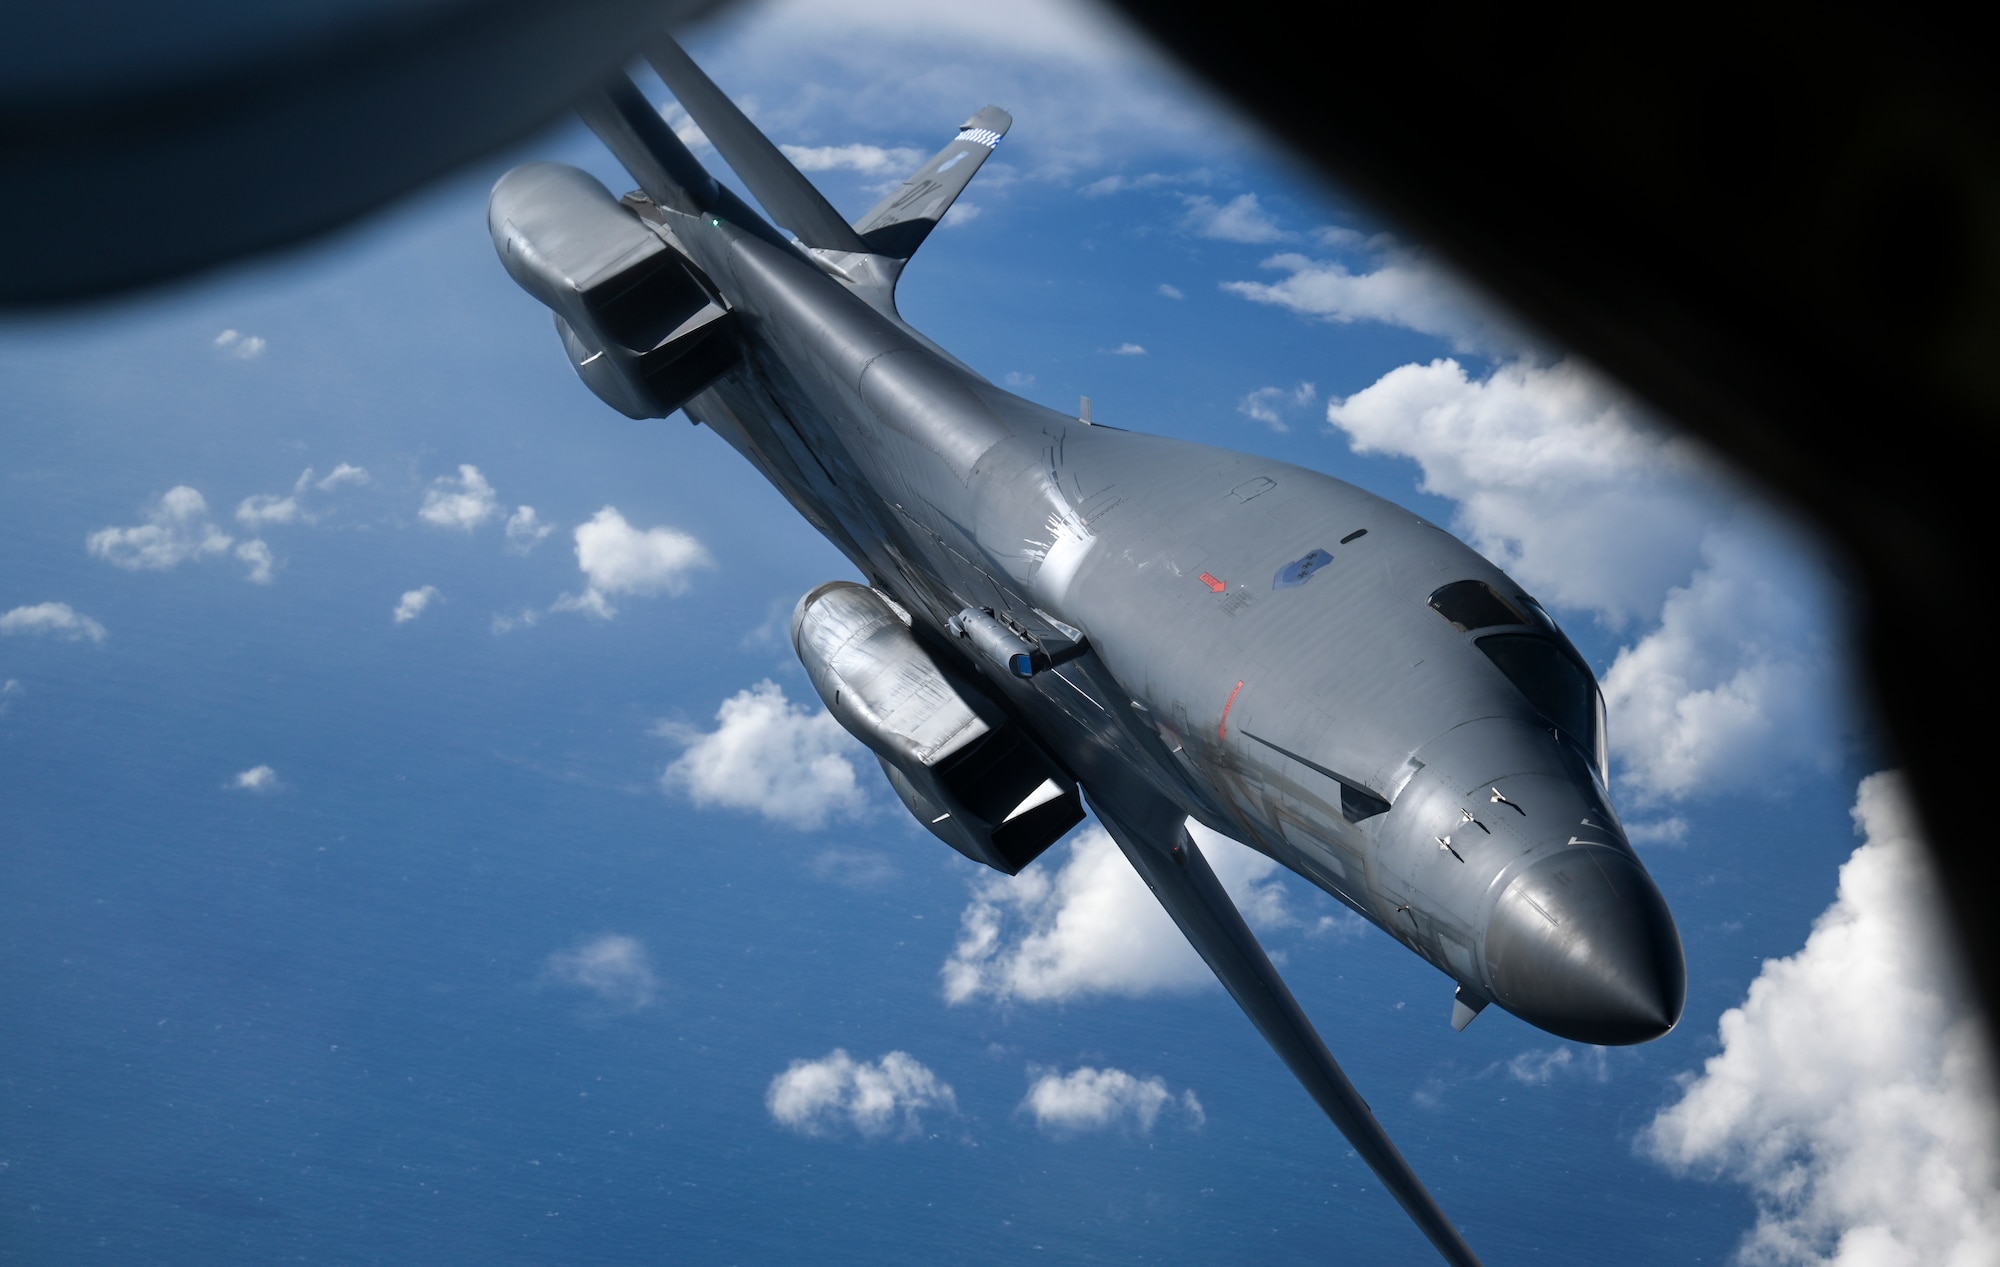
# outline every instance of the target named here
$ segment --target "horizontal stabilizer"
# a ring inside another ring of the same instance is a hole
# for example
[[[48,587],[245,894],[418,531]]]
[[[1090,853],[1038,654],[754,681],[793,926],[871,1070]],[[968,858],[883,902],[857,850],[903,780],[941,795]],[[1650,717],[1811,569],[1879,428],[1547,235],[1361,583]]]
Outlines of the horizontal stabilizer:
[[[687,55],[672,38],[661,35],[647,41],[644,47],[647,59],[685,109],[771,217],[794,232],[806,246],[857,253],[868,249],[856,232],[811,183]]]
[[[956,137],[855,225],[869,252],[898,259],[908,259],[934,229],[1011,126],[1012,116],[998,107],[988,105],[962,124]]]
[[[1092,806],[1118,846],[1251,1021],[1436,1248],[1453,1267],[1478,1267],[1478,1259],[1398,1150],[1308,1020],[1176,814],[1161,812],[1143,826],[1118,821],[1093,797]]]

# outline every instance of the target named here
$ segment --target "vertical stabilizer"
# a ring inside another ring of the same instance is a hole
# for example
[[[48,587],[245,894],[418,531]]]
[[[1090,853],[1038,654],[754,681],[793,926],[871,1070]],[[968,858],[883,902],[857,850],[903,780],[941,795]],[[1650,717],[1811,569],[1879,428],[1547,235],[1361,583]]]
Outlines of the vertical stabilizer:
[[[1012,116],[997,106],[986,106],[961,125],[957,136],[855,225],[869,252],[897,259],[908,259],[934,229],[1011,126]]]

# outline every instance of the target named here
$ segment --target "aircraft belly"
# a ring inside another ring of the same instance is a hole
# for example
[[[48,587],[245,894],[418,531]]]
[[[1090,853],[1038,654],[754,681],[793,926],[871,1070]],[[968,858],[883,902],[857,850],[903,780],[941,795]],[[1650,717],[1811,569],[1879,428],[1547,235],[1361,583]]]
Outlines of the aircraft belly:
[[[1095,797],[1109,805],[1168,803],[1265,853],[1387,929],[1457,980],[1481,982],[1473,923],[1490,866],[1467,867],[1448,845],[1430,853],[1406,830],[1386,855],[1368,817],[1380,814],[1422,767],[1412,755],[1472,717],[1519,714],[1519,696],[1425,600],[1440,582],[1466,577],[1503,576],[1455,539],[1395,506],[1324,475],[1225,451],[1076,423],[1006,394],[915,347],[891,325],[848,312],[840,321],[782,323],[784,345],[713,391],[730,406],[740,447],[860,568],[929,631],[928,642],[978,681]],[[990,610],[1044,646],[1078,652],[1023,681],[967,650],[946,628],[965,609]],[[756,261],[774,294],[794,284],[776,256]]]
[[[870,511],[873,500],[855,496],[866,484],[812,404],[782,380],[747,368],[722,380],[687,405],[689,415],[708,425],[745,456],[814,528],[859,566],[879,552],[875,544],[883,536],[878,516]]]

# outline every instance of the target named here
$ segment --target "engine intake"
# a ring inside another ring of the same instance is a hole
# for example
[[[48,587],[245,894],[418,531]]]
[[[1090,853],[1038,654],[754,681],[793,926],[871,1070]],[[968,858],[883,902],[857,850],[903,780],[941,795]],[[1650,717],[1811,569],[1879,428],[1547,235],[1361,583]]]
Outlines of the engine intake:
[[[1078,788],[1033,739],[971,681],[940,664],[917,639],[896,609],[876,591],[850,582],[833,582],[811,591],[799,602],[792,623],[794,645],[829,713],[875,753],[904,805],[935,835],[970,858],[1008,874],[1017,874],[1085,817]]]
[[[498,181],[489,200],[489,229],[504,266],[521,287],[550,309],[574,369],[596,395],[631,418],[666,417],[734,366],[742,354],[734,316],[702,271],[584,171],[556,163],[533,163],[512,170]]]

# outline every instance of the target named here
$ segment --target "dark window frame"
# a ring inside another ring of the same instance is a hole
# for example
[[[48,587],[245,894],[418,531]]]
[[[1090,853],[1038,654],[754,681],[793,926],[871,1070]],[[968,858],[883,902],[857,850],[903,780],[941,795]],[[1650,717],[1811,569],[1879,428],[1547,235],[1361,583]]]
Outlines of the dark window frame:
[[[1471,577],[1442,585],[1432,592],[1427,601],[1428,606],[1459,631],[1468,632],[1503,626],[1531,626],[1536,623],[1519,603],[1506,597],[1486,582]]]

